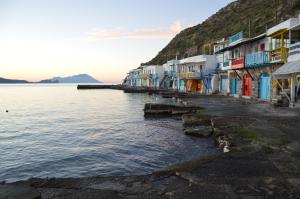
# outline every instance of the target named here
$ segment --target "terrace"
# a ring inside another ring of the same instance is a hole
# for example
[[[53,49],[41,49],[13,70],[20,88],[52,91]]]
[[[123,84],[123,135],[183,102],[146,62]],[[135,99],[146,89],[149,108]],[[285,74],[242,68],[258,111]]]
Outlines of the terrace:
[[[239,57],[232,60],[231,69],[239,69],[244,68],[245,62],[245,57],[243,56],[241,57]]]
[[[179,78],[182,79],[200,79],[201,77],[201,72],[182,72],[180,73],[179,74]]]
[[[272,64],[273,63],[283,62],[286,63],[288,58],[289,50],[289,48],[285,47],[281,46],[283,47],[280,47],[270,51],[270,56]]]
[[[257,52],[246,55],[245,67],[258,67],[263,66],[269,64],[270,64],[270,52],[268,51],[261,51]]]

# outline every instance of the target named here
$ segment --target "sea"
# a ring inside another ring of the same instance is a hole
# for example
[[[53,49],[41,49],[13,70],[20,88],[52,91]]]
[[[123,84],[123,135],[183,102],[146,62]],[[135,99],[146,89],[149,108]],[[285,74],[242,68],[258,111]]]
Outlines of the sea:
[[[167,103],[176,103],[169,99],[162,99],[159,95],[137,94],[128,94],[118,90],[77,90],[77,86],[73,84],[20,84],[8,85],[0,85],[0,181],[12,182],[37,177],[43,178],[50,177],[64,177],[115,176],[142,175],[148,174],[174,164],[196,158],[206,157],[218,153],[211,139],[203,139],[191,137],[184,135],[180,118],[159,118],[145,119],[143,112],[144,105],[149,102],[156,103],[160,102]]]

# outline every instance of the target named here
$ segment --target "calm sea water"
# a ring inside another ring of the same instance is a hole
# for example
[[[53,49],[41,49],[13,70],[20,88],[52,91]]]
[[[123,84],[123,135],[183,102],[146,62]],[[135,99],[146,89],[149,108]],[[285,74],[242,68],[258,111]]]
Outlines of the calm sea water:
[[[111,90],[96,90],[78,91],[75,85],[0,85],[0,181],[5,180],[10,182],[35,177],[78,177],[98,175],[129,175],[146,174],[178,162],[198,157],[203,157],[216,153],[211,140],[193,138],[185,136],[182,131],[181,122],[170,119],[145,120],[143,116],[143,108],[145,103],[160,100],[157,96],[149,96],[145,94],[126,94],[121,91]],[[8,114],[4,110],[9,110]]]

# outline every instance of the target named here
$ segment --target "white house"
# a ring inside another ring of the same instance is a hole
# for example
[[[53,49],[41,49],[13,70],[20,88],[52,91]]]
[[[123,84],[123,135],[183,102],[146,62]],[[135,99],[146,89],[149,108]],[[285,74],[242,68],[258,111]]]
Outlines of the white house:
[[[212,81],[213,77],[216,73],[217,64],[217,60],[215,56],[213,55],[197,55],[199,56],[190,57],[180,60],[178,65],[179,75],[179,91],[182,92],[205,93],[213,92],[211,91],[217,87],[214,85],[215,81]]]
[[[151,65],[149,66],[143,66],[143,85],[149,88],[153,88],[157,89],[160,87],[160,83],[163,78],[164,74],[164,70],[163,66],[159,65]]]
[[[178,90],[178,70],[178,65],[179,61],[175,59],[176,60],[171,60],[164,64],[163,67],[164,72],[164,76],[161,82],[160,83],[160,87],[165,89],[169,89]]]

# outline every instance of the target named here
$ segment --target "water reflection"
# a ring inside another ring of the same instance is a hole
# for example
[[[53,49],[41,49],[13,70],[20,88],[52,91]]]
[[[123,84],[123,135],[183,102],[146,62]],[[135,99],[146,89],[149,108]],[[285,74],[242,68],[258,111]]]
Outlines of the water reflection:
[[[77,91],[75,85],[6,85],[0,87],[0,163],[0,180],[14,181],[31,177],[73,177],[99,175],[118,175],[145,174],[155,170],[180,161],[211,154],[216,152],[211,141],[191,138],[183,135],[180,122],[169,119],[153,120],[144,120],[142,110],[145,103],[155,100],[161,100],[156,96],[152,97],[144,94],[126,94],[121,91],[111,90],[97,90]],[[9,113],[4,112],[8,109]]]

